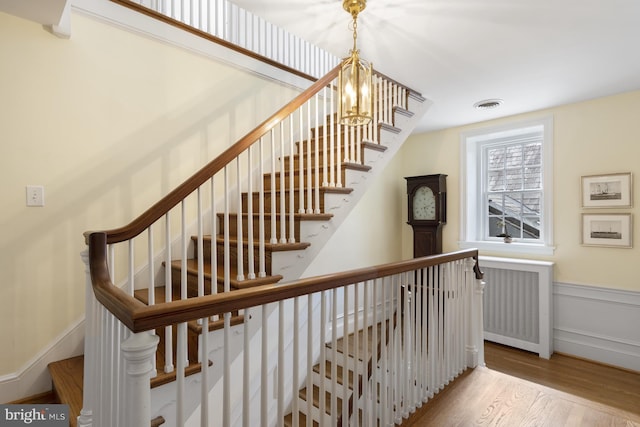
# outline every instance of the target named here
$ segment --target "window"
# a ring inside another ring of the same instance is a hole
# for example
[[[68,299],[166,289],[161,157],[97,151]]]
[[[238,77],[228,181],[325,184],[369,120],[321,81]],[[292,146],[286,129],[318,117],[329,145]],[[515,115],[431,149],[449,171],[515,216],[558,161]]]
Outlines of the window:
[[[480,249],[509,252],[552,254],[552,118],[545,119],[463,133],[461,137],[462,204],[461,247],[476,247]],[[505,244],[505,237],[510,237],[511,243]]]

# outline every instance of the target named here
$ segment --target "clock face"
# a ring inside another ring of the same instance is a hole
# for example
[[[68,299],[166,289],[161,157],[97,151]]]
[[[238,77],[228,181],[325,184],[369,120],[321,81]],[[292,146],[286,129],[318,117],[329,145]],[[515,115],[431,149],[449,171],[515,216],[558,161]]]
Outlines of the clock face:
[[[413,220],[436,220],[436,202],[435,195],[429,187],[425,186],[420,186],[415,192],[413,198]]]

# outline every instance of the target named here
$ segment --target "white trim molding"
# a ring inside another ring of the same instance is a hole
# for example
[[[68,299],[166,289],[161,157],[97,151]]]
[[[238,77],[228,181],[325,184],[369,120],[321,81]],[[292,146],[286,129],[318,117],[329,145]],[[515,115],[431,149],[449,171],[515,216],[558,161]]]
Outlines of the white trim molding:
[[[84,317],[71,325],[61,334],[51,341],[50,345],[24,364],[18,371],[0,377],[0,402],[9,402],[49,391],[52,389],[51,379],[47,366],[53,362],[83,354],[84,348]]]
[[[640,292],[565,283],[554,283],[554,347],[555,351],[635,371],[640,372]]]

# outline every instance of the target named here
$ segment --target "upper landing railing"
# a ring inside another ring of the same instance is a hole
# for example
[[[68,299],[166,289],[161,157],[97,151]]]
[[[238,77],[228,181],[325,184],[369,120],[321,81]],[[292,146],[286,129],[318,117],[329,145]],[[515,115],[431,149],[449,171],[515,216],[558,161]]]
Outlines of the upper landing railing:
[[[237,51],[245,55],[256,58],[273,66],[312,80],[323,76],[340,63],[340,58],[272,24],[227,0],[111,0],[117,3]]]

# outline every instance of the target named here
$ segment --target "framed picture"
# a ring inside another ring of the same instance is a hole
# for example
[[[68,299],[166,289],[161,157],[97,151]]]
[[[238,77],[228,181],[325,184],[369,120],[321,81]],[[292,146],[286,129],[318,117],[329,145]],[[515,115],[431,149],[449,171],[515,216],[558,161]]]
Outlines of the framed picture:
[[[586,246],[619,247],[617,248],[631,248],[633,240],[632,233],[632,215],[627,213],[623,214],[585,214],[582,214],[582,244]]]
[[[617,174],[582,176],[581,181],[582,208],[628,208],[632,207],[632,173],[619,173]]]

